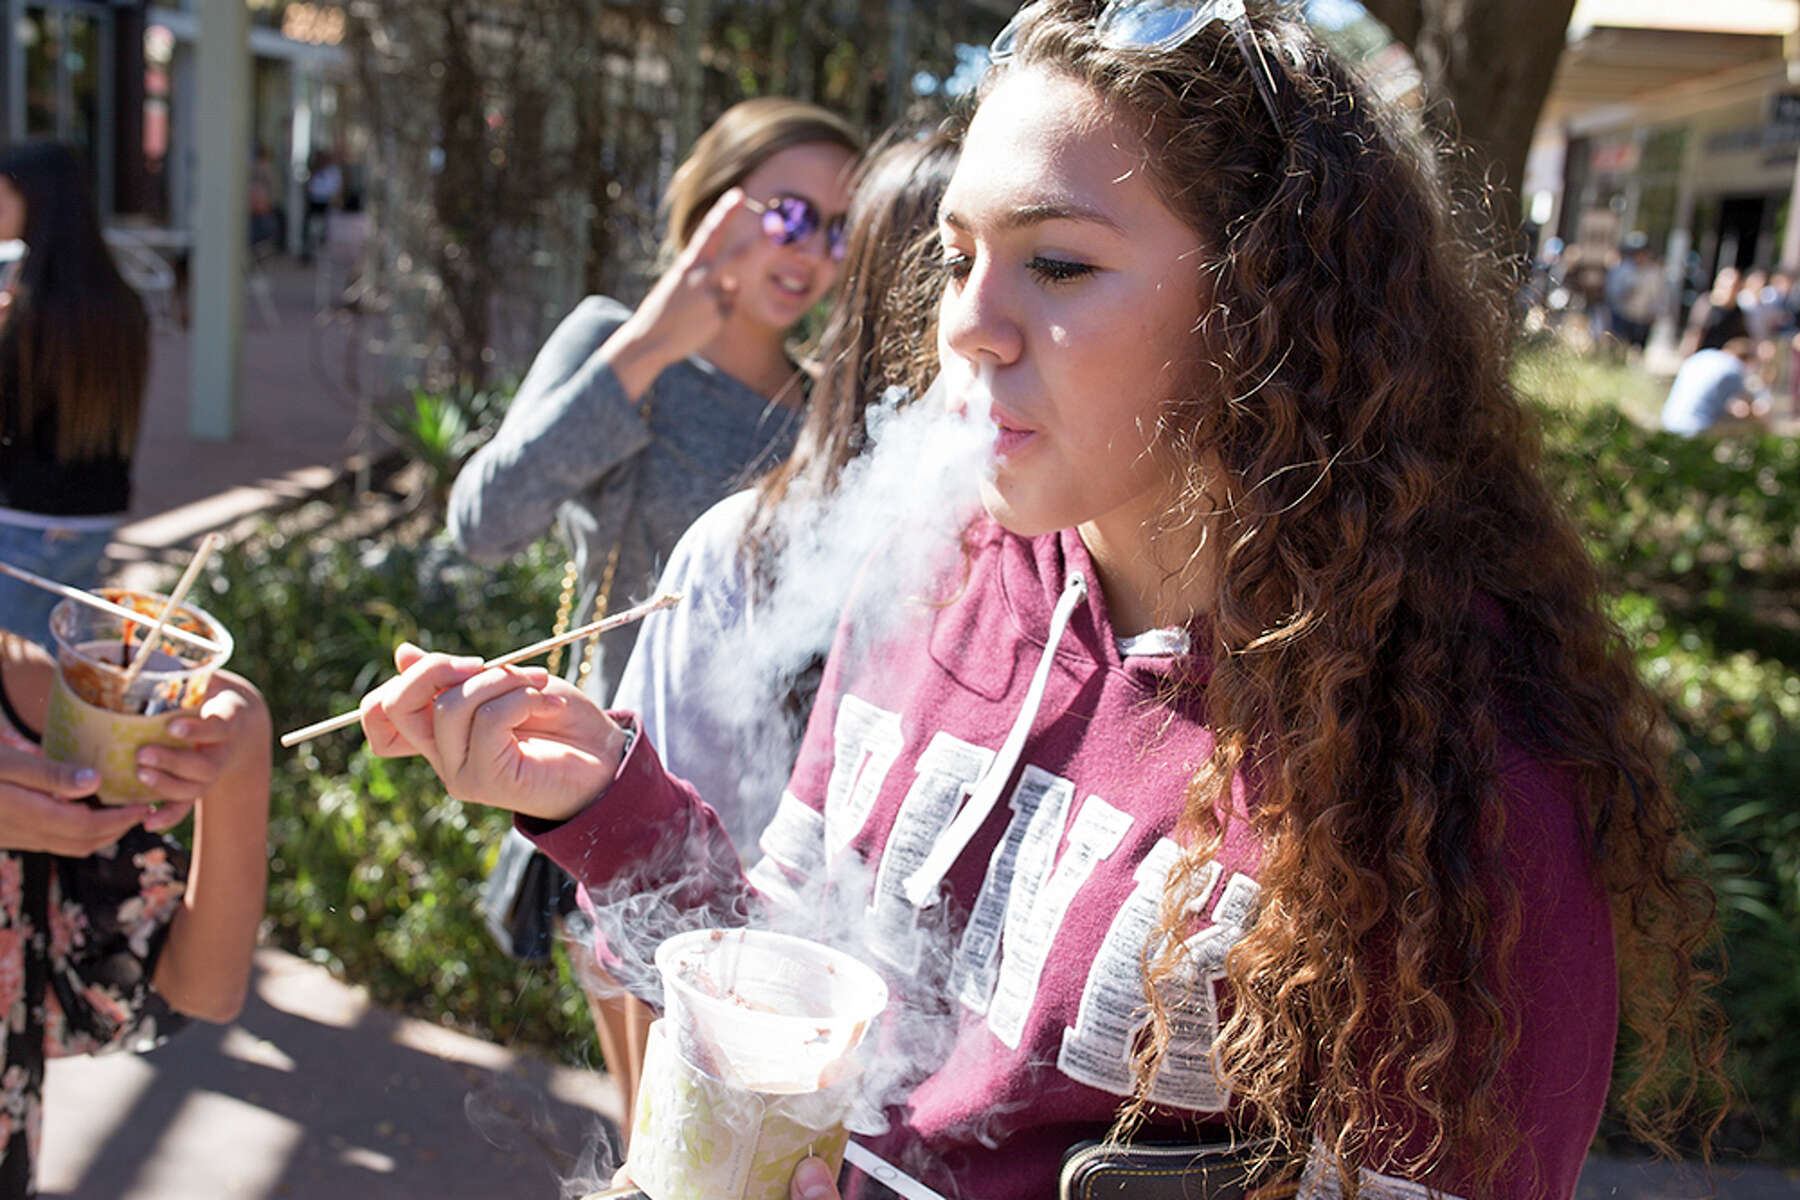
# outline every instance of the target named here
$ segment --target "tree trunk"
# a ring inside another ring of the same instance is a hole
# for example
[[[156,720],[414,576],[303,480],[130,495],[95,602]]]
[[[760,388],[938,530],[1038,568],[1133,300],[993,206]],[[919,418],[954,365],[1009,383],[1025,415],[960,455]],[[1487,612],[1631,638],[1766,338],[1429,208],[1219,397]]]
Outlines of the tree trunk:
[[[1466,146],[1474,157],[1462,166],[1462,183],[1471,184],[1487,179],[1499,188],[1494,207],[1499,229],[1508,233],[1520,227],[1520,191],[1533,132],[1563,48],[1574,0],[1364,0],[1364,8],[1410,49],[1424,77],[1428,121]]]

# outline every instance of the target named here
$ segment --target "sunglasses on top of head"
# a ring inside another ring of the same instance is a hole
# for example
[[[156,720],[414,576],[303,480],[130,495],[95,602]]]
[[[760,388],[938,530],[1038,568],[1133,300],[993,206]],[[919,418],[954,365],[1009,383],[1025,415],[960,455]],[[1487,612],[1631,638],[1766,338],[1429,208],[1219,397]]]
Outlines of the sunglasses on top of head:
[[[1278,133],[1285,131],[1273,93],[1273,73],[1247,17],[1244,0],[1109,0],[1095,20],[1096,35],[1101,45],[1112,50],[1168,51],[1181,45],[1191,37],[1218,21],[1226,24],[1247,64],[1260,98]],[[998,34],[989,48],[989,60],[1000,63],[1014,54],[1024,13],[1021,9]]]
[[[825,221],[821,212],[809,199],[797,195],[781,194],[765,202],[747,198],[745,204],[753,212],[759,214],[763,233],[773,244],[784,246],[805,241],[823,226],[829,255],[835,261],[843,261],[847,251],[846,218],[840,215]]]

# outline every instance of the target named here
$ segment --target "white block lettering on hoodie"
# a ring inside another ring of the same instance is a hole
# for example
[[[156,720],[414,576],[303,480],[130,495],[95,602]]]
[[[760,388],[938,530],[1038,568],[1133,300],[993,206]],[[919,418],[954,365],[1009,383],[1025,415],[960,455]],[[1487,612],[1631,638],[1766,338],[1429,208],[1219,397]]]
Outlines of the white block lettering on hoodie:
[[[953,968],[952,987],[962,1006],[977,1014],[986,1013],[998,976],[1001,942],[1014,895],[1035,896],[1044,877],[1048,874],[1074,792],[1073,783],[1036,767],[1027,766],[1008,800],[1012,815],[1006,832],[992,854],[985,877],[958,948]]]
[[[1133,822],[1131,816],[1092,794],[1083,803],[1068,831],[1066,849],[1043,885],[1028,887],[1026,878],[1017,878],[1007,916],[999,977],[987,1019],[991,1033],[1010,1048],[1017,1049],[1035,999],[1042,970],[1058,930],[1075,895],[1097,866],[1118,848]],[[1031,850],[1028,845],[1021,853],[1020,877],[1028,875],[1023,858]]]
[[[839,853],[862,828],[885,779],[904,743],[900,716],[845,693],[838,706],[833,731],[833,762],[825,802],[827,846],[832,854]]]
[[[882,851],[868,910],[871,948],[878,956],[911,975],[919,969],[922,949],[918,939],[919,911],[903,894],[903,884],[922,863],[934,842],[954,817],[959,805],[993,758],[993,752],[941,732],[935,735],[916,763],[916,776],[900,806]]]
[[[1058,1059],[1059,1070],[1072,1079],[1119,1096],[1130,1096],[1133,1089],[1131,1058],[1133,1042],[1148,1019],[1142,956],[1154,933],[1168,876],[1180,859],[1180,845],[1167,837],[1160,839],[1134,870],[1134,889],[1115,916],[1086,979],[1074,1027],[1065,1029]],[[1195,888],[1195,899],[1205,901],[1222,872],[1215,862],[1206,866]],[[1210,1072],[1209,1062],[1200,1064]]]

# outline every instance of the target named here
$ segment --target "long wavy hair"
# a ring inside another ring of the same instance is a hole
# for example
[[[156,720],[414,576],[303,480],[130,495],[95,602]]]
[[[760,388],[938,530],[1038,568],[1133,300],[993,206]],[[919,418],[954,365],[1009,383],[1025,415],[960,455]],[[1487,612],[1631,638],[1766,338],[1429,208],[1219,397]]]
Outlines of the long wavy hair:
[[[1204,698],[1217,749],[1191,782],[1182,816],[1186,855],[1167,885],[1159,929],[1145,950],[1150,1024],[1139,1050],[1139,1095],[1121,1117],[1121,1134],[1149,1112],[1148,1082],[1171,1043],[1193,975],[1183,945],[1201,872],[1223,843],[1231,778],[1251,781],[1248,820],[1262,842],[1260,912],[1226,960],[1232,1007],[1213,1047],[1221,1075],[1252,1121],[1296,1155],[1318,1136],[1352,1195],[1358,1167],[1414,1172],[1455,1166],[1488,1192],[1523,1140],[1498,1084],[1515,1032],[1519,900],[1501,853],[1508,795],[1499,778],[1502,751],[1513,745],[1576,781],[1592,870],[1612,902],[1624,1014],[1637,1054],[1618,1102],[1638,1136],[1661,1142],[1688,1101],[1721,1086],[1722,1028],[1698,962],[1713,936],[1713,902],[1665,775],[1662,718],[1604,608],[1598,572],[1538,472],[1538,435],[1509,382],[1512,335],[1504,271],[1471,221],[1485,209],[1453,204],[1430,143],[1368,92],[1299,22],[1253,11],[1254,56],[1219,22],[1169,52],[1104,49],[1095,38],[1096,0],[1042,0],[1029,11],[1014,57],[989,76],[1034,65],[1068,75],[1138,122],[1161,198],[1201,236],[1201,318],[1187,379],[1164,411],[1159,435],[1188,468],[1167,526],[1207,528],[1217,563],[1213,672]],[[1397,1122],[1430,1131],[1405,1161],[1371,1162],[1374,1138]],[[1264,72],[1273,119],[1250,71]]]
[[[30,438],[54,429],[53,449],[59,462],[130,456],[137,440],[141,400],[148,379],[149,331],[143,305],[120,274],[102,235],[88,180],[72,148],[57,142],[30,142],[0,150],[0,175],[20,194],[25,206],[25,255],[11,289],[12,299],[0,321],[0,376],[8,385],[0,403],[10,409],[5,424]]]

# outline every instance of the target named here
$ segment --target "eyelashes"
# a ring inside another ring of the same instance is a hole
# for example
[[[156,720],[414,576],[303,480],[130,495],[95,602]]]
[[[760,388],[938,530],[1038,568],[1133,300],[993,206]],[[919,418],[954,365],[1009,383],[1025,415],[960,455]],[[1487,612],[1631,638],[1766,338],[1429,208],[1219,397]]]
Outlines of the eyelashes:
[[[1067,282],[1093,274],[1098,269],[1091,264],[1039,255],[1027,261],[1024,268],[1044,282],[1054,284]],[[949,252],[939,263],[940,270],[951,280],[960,281],[966,279],[972,268],[973,260],[971,255]]]
[[[1095,269],[1092,265],[1075,261],[1036,256],[1028,262],[1027,269],[1047,282],[1058,283],[1076,279],[1093,273]]]

